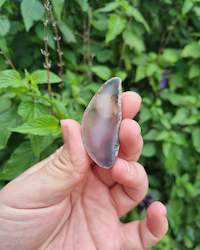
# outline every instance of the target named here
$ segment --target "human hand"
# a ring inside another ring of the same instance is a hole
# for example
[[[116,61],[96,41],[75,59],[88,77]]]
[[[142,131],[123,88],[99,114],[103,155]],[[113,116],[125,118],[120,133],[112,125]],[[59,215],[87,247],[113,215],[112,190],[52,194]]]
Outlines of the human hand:
[[[137,162],[142,149],[142,139],[139,125],[131,119],[139,111],[141,99],[135,92],[125,92],[122,98],[122,106],[123,118],[120,129],[120,151],[118,159],[112,169],[108,170],[97,167],[88,156],[82,144],[80,125],[72,120],[62,120],[61,125],[64,141],[64,145],[49,157],[28,170],[11,182],[0,191],[0,250],[63,250],[96,250],[142,250],[156,244],[166,233],[168,226],[166,215],[166,208],[159,202],[152,203],[147,210],[147,215],[144,220],[131,222],[127,224],[120,223],[119,217],[126,214],[129,210],[137,206],[142,200],[147,192],[148,184],[147,175],[143,167]]]

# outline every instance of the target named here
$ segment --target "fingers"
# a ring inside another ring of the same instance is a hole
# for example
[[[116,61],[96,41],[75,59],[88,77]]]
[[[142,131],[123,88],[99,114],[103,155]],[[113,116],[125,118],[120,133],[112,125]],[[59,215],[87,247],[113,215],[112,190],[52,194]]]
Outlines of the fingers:
[[[147,210],[147,214],[146,218],[142,221],[138,221],[129,223],[124,225],[123,226],[124,241],[125,249],[140,250],[148,249],[149,247],[153,246],[164,237],[168,229],[168,223],[166,215],[167,214],[165,206],[161,203],[159,202],[155,202],[151,204]],[[134,237],[132,236],[135,235]]]
[[[130,92],[124,92],[122,95],[122,115],[123,119],[121,124],[119,138],[120,136],[120,157],[128,160],[129,159],[136,161],[139,157],[143,142],[139,131],[140,129],[136,122],[131,120],[137,113],[139,111],[141,103],[141,98],[137,93],[129,91]],[[112,178],[110,173],[111,172],[101,168],[96,167],[94,170],[95,173],[102,182],[109,186],[111,186],[115,183]],[[128,118],[130,119],[125,119]]]
[[[122,94],[122,117],[123,119],[128,118],[133,118],[138,112],[140,108],[141,102],[141,97],[135,92],[127,91]]]
[[[139,158],[142,150],[143,144],[143,140],[141,134],[141,129],[139,125],[136,121],[129,119],[124,119],[121,124],[119,135],[120,145],[120,155],[119,153],[120,158],[122,158],[129,161],[137,161]]]
[[[68,192],[84,178],[91,162],[84,149],[81,138],[80,124],[72,120],[65,120],[61,123],[64,141],[64,146],[60,148],[53,154],[43,161],[37,164],[31,168],[21,176],[7,185],[1,193],[1,197],[5,203],[13,203],[8,205],[15,207],[19,206],[22,208],[36,208],[49,206],[57,203],[65,199]]]
[[[121,124],[120,129],[119,136],[120,144],[120,148],[119,157],[129,161],[137,161],[139,158],[142,151],[143,144],[143,140],[141,135],[140,132],[140,127],[137,122],[134,121],[130,119],[124,119]],[[97,167],[94,170],[97,175],[104,183],[110,187],[115,183],[111,176],[111,174],[108,170]]]
[[[141,232],[143,236],[143,240],[147,247],[148,246],[153,245],[157,243],[157,241],[153,242],[153,238],[160,239],[162,238],[167,231],[168,229],[168,224],[166,216],[167,215],[167,211],[165,206],[160,202],[154,202],[147,210],[147,217],[146,221],[141,222]],[[153,236],[152,239],[151,241],[151,236]]]
[[[119,216],[125,215],[130,210],[135,207],[142,201],[145,196],[147,192],[148,184],[148,180],[147,175],[144,169],[139,163],[133,162],[128,162],[124,160],[120,159],[118,159],[116,163],[112,169],[111,172],[112,179],[117,183],[110,189],[111,195],[115,205],[115,207],[117,211]]]

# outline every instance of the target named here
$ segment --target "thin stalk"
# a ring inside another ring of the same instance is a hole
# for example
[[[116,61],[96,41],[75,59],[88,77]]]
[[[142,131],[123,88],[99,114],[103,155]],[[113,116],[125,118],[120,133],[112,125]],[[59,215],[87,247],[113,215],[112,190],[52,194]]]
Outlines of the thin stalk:
[[[46,70],[47,80],[48,88],[48,92],[50,99],[52,95],[52,90],[50,80],[50,73],[51,63],[49,59],[48,41],[48,24],[49,20],[48,19],[48,15],[47,13],[50,6],[49,1],[47,0],[45,0],[44,6],[45,8],[45,12],[44,29],[44,51],[42,48],[41,53],[43,54],[45,62],[44,63],[44,67]]]
[[[54,35],[54,39],[56,42],[56,49],[58,56],[58,61],[57,65],[59,69],[59,75],[62,80],[64,70],[63,68],[64,64],[63,59],[63,53],[61,47],[61,42],[60,44],[61,36],[60,37],[59,33],[57,26],[57,23],[55,17],[53,13],[52,6],[49,0],[46,0],[46,11],[49,17],[51,22]]]
[[[13,70],[16,70],[16,68],[12,61],[11,60],[6,53],[2,50],[0,50],[0,53],[5,60],[5,63],[10,66]]]
[[[63,68],[64,64],[63,59],[63,53],[61,48],[60,39],[61,41],[61,36],[59,36],[59,34],[56,21],[54,16],[52,10],[50,10],[50,16],[52,24],[53,29],[55,36],[54,38],[56,42],[57,52],[59,61],[57,65],[58,65],[59,69],[59,75],[62,79],[63,73]]]
[[[84,43],[86,46],[86,51],[83,58],[84,62],[84,64],[86,64],[91,67],[93,62],[92,61],[93,57],[92,59],[90,47],[91,43],[90,37],[91,35],[91,29],[92,15],[92,11],[90,7],[88,10],[87,16],[87,20],[84,23],[84,33],[83,35],[84,39]],[[92,75],[90,71],[88,71],[87,75],[89,80],[92,80]]]

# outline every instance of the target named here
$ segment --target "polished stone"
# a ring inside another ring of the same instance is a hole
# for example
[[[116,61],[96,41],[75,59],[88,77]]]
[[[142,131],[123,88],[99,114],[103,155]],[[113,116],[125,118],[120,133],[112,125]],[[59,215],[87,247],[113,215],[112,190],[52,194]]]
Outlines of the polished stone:
[[[101,167],[108,168],[112,167],[115,161],[118,154],[119,148],[119,129],[121,121],[121,82],[120,78],[114,77],[107,81],[103,85],[95,95],[90,102],[84,113],[83,117],[82,126],[82,135],[84,146],[87,152],[92,159],[97,165]]]

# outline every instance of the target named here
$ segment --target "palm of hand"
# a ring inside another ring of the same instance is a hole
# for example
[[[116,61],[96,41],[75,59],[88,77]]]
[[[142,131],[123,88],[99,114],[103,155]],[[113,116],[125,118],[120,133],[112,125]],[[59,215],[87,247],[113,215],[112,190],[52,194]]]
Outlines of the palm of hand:
[[[123,236],[121,223],[119,222],[119,218],[110,194],[109,188],[91,171],[88,172],[83,182],[75,187],[66,198],[66,199],[63,205],[63,209],[56,212],[60,215],[60,220],[58,222],[57,217],[51,219],[54,220],[54,224],[53,228],[56,228],[57,233],[55,238],[54,232],[50,237],[41,249],[88,249],[86,250],[105,249],[114,250],[123,249]],[[87,245],[87,248],[82,247]]]

